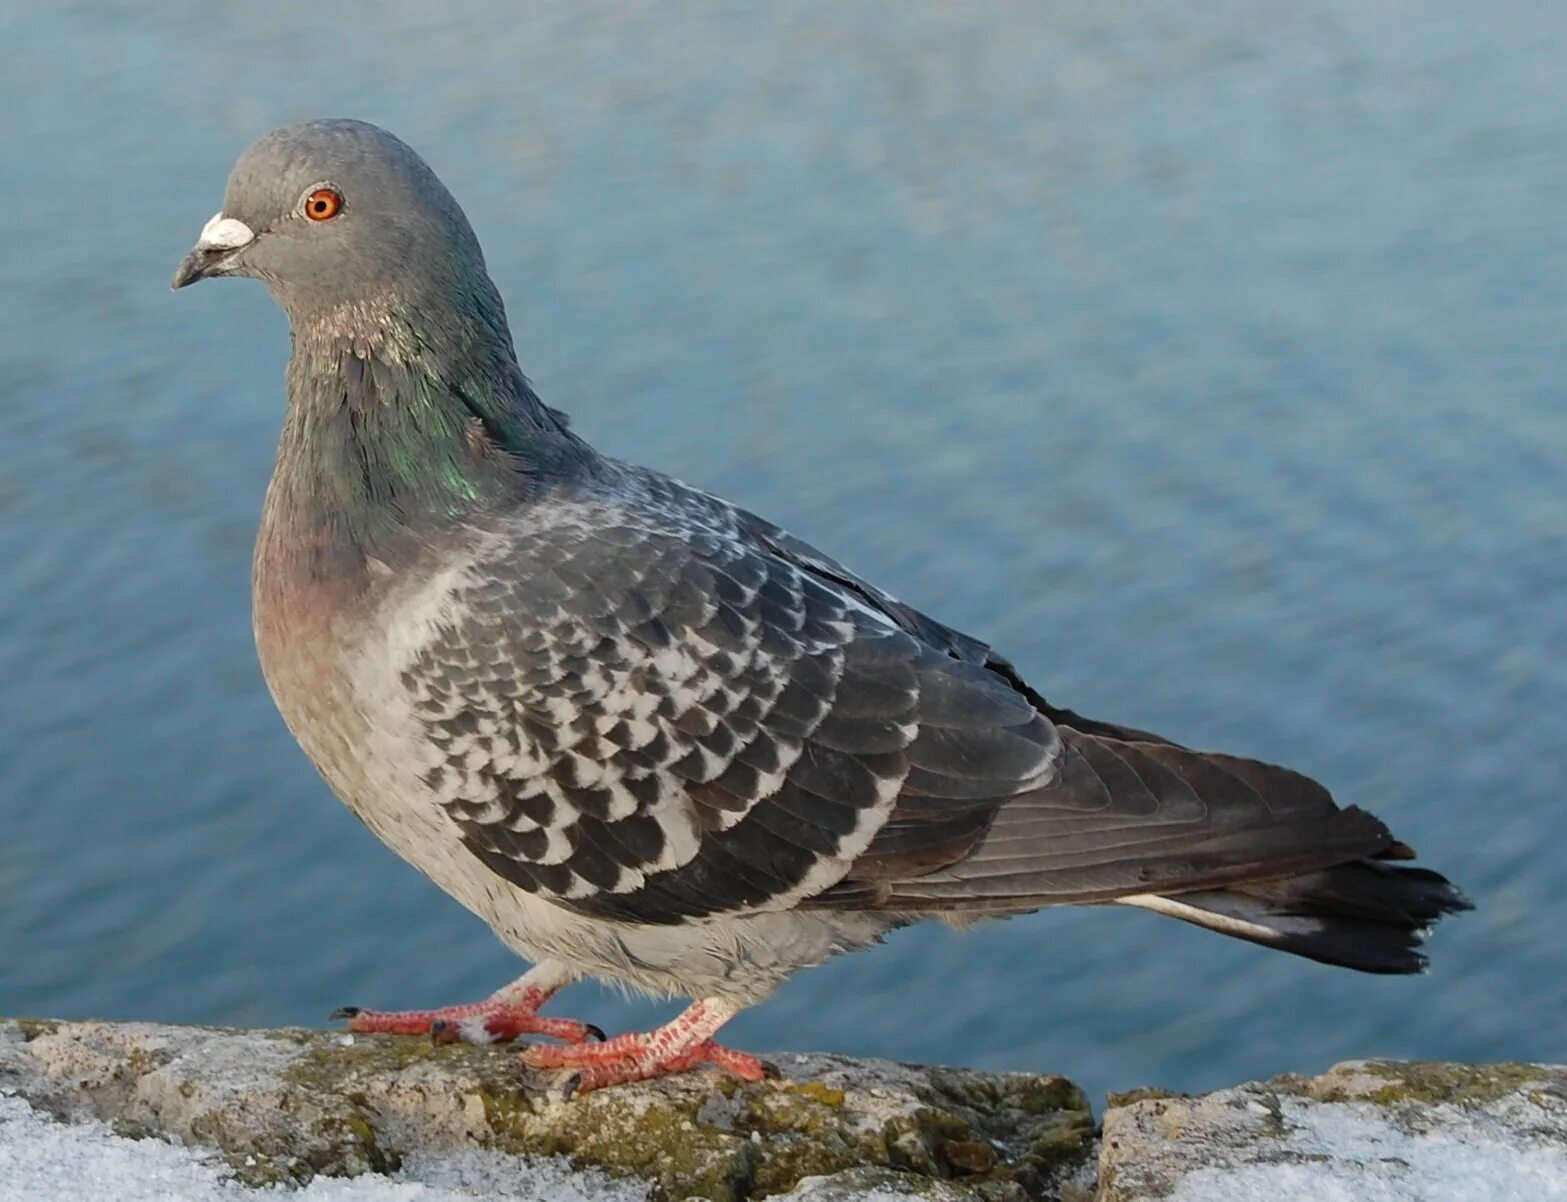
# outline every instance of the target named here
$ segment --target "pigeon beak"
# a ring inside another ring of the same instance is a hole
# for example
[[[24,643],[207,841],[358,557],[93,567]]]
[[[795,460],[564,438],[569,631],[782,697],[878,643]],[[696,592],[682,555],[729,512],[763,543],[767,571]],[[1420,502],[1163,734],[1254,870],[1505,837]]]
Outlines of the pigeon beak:
[[[255,240],[255,232],[243,222],[225,216],[220,212],[206,223],[195,246],[180,263],[171,282],[171,288],[176,290],[199,280],[227,273],[237,252]]]

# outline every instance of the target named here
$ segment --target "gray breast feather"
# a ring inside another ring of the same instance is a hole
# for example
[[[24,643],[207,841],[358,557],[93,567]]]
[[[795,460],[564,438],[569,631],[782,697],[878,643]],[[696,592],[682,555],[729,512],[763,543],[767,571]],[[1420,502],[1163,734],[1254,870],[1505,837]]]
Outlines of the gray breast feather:
[[[961,837],[999,801],[1049,780],[1061,747],[1054,731],[1029,703],[991,673],[932,648],[832,579],[819,576],[751,536],[709,497],[660,496],[658,507],[595,508],[590,522],[532,523],[508,536],[503,551],[475,565],[451,599],[450,615],[400,677],[440,761],[425,776],[466,846],[489,870],[530,892],[589,916],[652,924],[788,907],[837,883],[899,808],[899,826],[947,840],[954,812],[963,814]]]

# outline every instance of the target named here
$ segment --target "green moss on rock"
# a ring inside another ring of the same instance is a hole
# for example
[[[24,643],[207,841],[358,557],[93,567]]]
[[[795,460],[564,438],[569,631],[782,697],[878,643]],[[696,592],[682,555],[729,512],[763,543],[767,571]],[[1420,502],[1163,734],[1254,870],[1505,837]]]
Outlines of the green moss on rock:
[[[743,1134],[702,1121],[699,1113],[707,1095],[688,1090],[668,1096],[639,1096],[634,1103],[617,1103],[615,1093],[592,1095],[563,1104],[544,1100],[511,1083],[488,1081],[477,1088],[493,1147],[510,1153],[566,1157],[577,1167],[598,1169],[648,1180],[660,1196],[708,1199],[712,1202],[738,1202],[749,1197],[764,1149]]]
[[[1038,1131],[1028,1146],[1025,1160],[1037,1172],[1052,1175],[1069,1170],[1092,1155],[1096,1129],[1091,1112],[1063,1112],[1058,1120]]]
[[[842,1108],[846,1095],[842,1089],[830,1087],[820,1082],[791,1083],[783,1085],[784,1091],[802,1096],[823,1105],[835,1108]]]
[[[375,1036],[356,1036],[350,1045],[328,1036],[308,1037],[310,1033],[302,1033],[307,1038],[290,1040],[306,1048],[305,1054],[293,1062],[284,1072],[288,1080],[302,1087],[340,1093],[344,1082],[359,1076],[376,1076],[398,1072],[418,1063],[434,1061],[454,1064],[470,1058],[463,1055],[470,1050],[459,1046],[438,1046],[424,1039]]]
[[[1118,1092],[1112,1091],[1107,1094],[1107,1108],[1116,1108],[1147,1100],[1164,1100],[1190,1097],[1190,1095],[1157,1087],[1140,1087],[1131,1090]]]
[[[1444,1104],[1460,1106],[1485,1106],[1517,1092],[1527,1095],[1532,1087],[1544,1087],[1546,1092],[1567,1098],[1567,1085],[1559,1071],[1536,1065],[1507,1062],[1480,1064],[1420,1061],[1357,1061],[1340,1064],[1318,1077],[1282,1076],[1267,1083],[1268,1087],[1282,1094],[1302,1096],[1324,1102],[1365,1102],[1385,1106]]]
[[[950,1143],[967,1143],[973,1141],[972,1128],[963,1118],[950,1112],[933,1108],[924,1108],[888,1120],[883,1129],[888,1164],[892,1167],[928,1176],[943,1177],[951,1175],[952,1167],[946,1160],[942,1150]]]
[[[967,1174],[984,1174],[990,1172],[996,1165],[998,1158],[995,1148],[983,1140],[947,1140],[941,1147],[942,1159],[956,1171]]]
[[[1387,1084],[1361,1095],[1364,1099],[1382,1105],[1406,1103],[1438,1103],[1481,1106],[1497,1101],[1510,1094],[1523,1091],[1541,1081],[1541,1072],[1536,1066],[1514,1063],[1476,1065],[1434,1062],[1368,1062],[1362,1067],[1366,1073],[1386,1080]]]

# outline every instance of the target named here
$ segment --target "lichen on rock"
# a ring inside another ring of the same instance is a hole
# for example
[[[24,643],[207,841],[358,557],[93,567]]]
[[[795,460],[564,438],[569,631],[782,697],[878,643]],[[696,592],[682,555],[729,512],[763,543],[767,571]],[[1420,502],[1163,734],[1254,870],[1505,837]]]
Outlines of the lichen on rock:
[[[395,1172],[408,1156],[478,1148],[512,1154],[524,1173],[529,1158],[550,1157],[646,1183],[652,1198],[736,1202],[790,1194],[806,1180],[832,1182],[849,1172],[881,1171],[914,1196],[1016,1202],[1057,1197],[1060,1181],[1092,1172],[1093,1120],[1083,1092],[1061,1078],[919,1067],[824,1056],[777,1056],[783,1079],[749,1085],[708,1071],[603,1091],[564,1102],[553,1096],[554,1078],[525,1071],[508,1048],[437,1047],[425,1040],[293,1030],[257,1032],[109,1023],[11,1024],[0,1027],[0,1085],[64,1119],[88,1117],[218,1151],[238,1179],[253,1185],[300,1184],[317,1177]]]

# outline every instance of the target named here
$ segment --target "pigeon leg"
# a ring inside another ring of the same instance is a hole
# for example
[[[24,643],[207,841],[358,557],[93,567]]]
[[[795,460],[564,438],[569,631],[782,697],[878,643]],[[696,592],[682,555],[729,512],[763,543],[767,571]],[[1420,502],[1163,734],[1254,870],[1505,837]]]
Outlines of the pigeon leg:
[[[574,1043],[605,1039],[598,1027],[569,1019],[540,1016],[537,1011],[562,987],[576,979],[576,974],[562,965],[547,961],[534,965],[529,971],[482,1002],[423,1010],[381,1011],[346,1006],[332,1013],[331,1019],[346,1019],[351,1032],[420,1035],[428,1033],[436,1043],[466,1042],[481,1045],[509,1041],[523,1034],[539,1034]]]
[[[687,1071],[706,1061],[748,1081],[758,1081],[777,1072],[755,1056],[715,1044],[711,1036],[741,1009],[737,1005],[718,999],[699,999],[669,1023],[650,1032],[624,1034],[593,1046],[530,1046],[521,1053],[523,1064],[536,1069],[574,1069],[563,1089],[567,1096],[613,1085]]]

